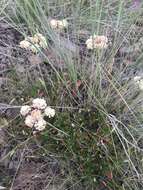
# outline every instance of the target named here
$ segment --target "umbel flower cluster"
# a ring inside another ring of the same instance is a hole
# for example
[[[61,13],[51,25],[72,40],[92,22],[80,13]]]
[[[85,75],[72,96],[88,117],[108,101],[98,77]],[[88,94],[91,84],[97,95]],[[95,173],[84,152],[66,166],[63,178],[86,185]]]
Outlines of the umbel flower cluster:
[[[30,50],[34,53],[37,53],[41,47],[42,48],[44,49],[48,46],[47,45],[46,39],[42,34],[38,33],[36,34],[32,37],[28,37],[24,39],[24,40],[20,42],[20,47],[22,48],[26,48],[24,49]]]
[[[87,39],[86,43],[87,49],[104,49],[108,47],[108,43],[107,45],[108,41],[108,38],[105,36],[101,36],[93,34],[95,35],[91,36],[89,37],[91,38]]]
[[[55,110],[48,106],[47,105],[46,101],[44,99],[40,98],[37,98],[32,101],[32,105],[31,106],[27,105],[22,106],[20,112],[23,117],[25,117],[25,125],[28,127],[32,128],[37,131],[43,131],[45,129],[46,125],[46,121],[44,120],[44,116],[49,116],[47,117],[51,118],[55,116]]]
[[[51,19],[49,23],[52,29],[57,29],[61,30],[68,27],[68,23],[66,19],[61,20]]]

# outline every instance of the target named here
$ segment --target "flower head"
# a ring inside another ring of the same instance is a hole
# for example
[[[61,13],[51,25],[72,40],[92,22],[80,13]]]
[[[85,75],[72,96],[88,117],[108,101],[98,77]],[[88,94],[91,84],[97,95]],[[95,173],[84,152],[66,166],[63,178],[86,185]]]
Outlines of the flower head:
[[[31,128],[34,126],[35,122],[34,118],[30,115],[29,115],[25,118],[25,122],[26,126],[30,127]]]
[[[64,20],[59,20],[58,23],[58,28],[60,29],[67,28],[68,27],[68,23],[66,19],[62,19]]]
[[[26,116],[31,110],[31,107],[27,105],[25,105],[21,107],[20,112],[22,116]]]
[[[47,43],[46,39],[42,34],[38,33],[37,33],[32,37],[26,37],[25,40],[21,41],[20,43],[20,47],[23,48],[31,50],[33,53],[38,53],[39,49],[41,48],[45,48],[47,47]]]
[[[34,108],[41,109],[45,109],[47,106],[47,104],[45,100],[41,98],[37,98],[33,100],[32,103],[32,107]]]
[[[68,23],[66,19],[61,20],[51,19],[50,21],[50,25],[52,29],[63,29],[68,27]]]
[[[47,43],[46,38],[40,33],[38,33],[34,35],[33,39],[34,43],[40,44],[39,45],[40,47],[45,48],[47,47]]]
[[[41,110],[35,109],[31,112],[31,115],[33,119],[35,122],[41,119],[42,119],[42,115]]]
[[[36,130],[41,131],[45,129],[46,125],[46,121],[42,118],[43,119],[38,120],[35,124],[34,126]]]
[[[108,41],[108,38],[106,36],[102,36],[92,35],[94,36],[90,36],[89,40],[88,38],[86,42],[87,48],[88,49],[95,49],[95,48],[99,49],[103,49],[108,47],[108,43],[107,45]]]
[[[32,133],[37,133],[39,130],[39,132],[45,129],[46,125],[46,120],[45,122],[44,117],[46,114],[49,118],[54,117],[55,113],[55,110],[49,107],[47,107],[47,103],[46,103],[45,99],[41,98],[35,98],[37,99],[33,99],[32,104],[31,106],[26,105],[21,107],[20,113],[24,116],[25,116],[25,125],[31,128],[33,128],[37,131]]]
[[[55,116],[55,110],[50,107],[47,107],[45,110],[45,115],[49,117],[50,118]]]
[[[28,49],[30,46],[30,42],[26,40],[22,40],[24,41],[21,41],[19,45],[20,45],[21,49],[22,48]]]
[[[39,42],[44,36],[40,33],[36,33],[33,38],[34,43],[39,43]]]
[[[56,19],[51,19],[50,21],[50,25],[52,29],[54,29],[58,28],[58,23]]]
[[[33,127],[37,130],[40,131],[44,130],[46,126],[46,122],[43,118],[43,116],[40,110],[39,110],[36,109],[32,111],[31,114],[26,117],[25,122],[26,125],[31,128]]]

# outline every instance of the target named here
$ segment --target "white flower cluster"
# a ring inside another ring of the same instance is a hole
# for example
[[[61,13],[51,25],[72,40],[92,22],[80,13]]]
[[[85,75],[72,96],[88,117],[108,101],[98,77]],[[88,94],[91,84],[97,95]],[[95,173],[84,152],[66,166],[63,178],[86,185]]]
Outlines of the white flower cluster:
[[[51,118],[55,116],[55,110],[50,107],[48,107],[46,101],[44,99],[40,98],[37,98],[32,101],[32,105],[31,106],[27,105],[22,106],[20,111],[21,115],[25,117],[25,122],[26,126],[31,127],[29,128],[33,128],[33,126],[36,131],[41,131],[45,129],[46,125],[46,121],[44,120],[44,116],[49,116],[47,117]]]
[[[42,34],[38,33],[36,34],[32,37],[30,37],[24,38],[26,39],[20,42],[20,47],[23,48],[30,50],[34,53],[37,53],[38,52],[40,48],[44,48],[44,50],[47,46],[46,38],[42,35]]]
[[[89,37],[91,38],[87,39],[86,43],[87,49],[103,49],[108,47],[108,43],[107,45],[108,41],[108,38],[105,36],[101,36],[93,34],[95,35],[91,36]]]
[[[68,23],[66,19],[61,20],[51,19],[49,23],[52,29],[60,29],[61,30],[68,27]]]
[[[143,77],[139,76],[135,76],[134,79],[134,81],[138,86],[140,90],[143,90]]]

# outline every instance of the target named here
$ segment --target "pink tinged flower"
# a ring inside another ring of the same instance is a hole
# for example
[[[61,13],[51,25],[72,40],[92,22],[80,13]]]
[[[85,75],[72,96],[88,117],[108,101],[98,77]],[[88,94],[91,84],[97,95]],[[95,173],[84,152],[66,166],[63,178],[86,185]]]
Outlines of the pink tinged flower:
[[[46,101],[44,99],[40,98],[37,98],[33,100],[32,103],[32,107],[38,109],[45,109],[47,106]]]
[[[31,107],[27,105],[23,105],[25,106],[22,106],[20,110],[20,114],[23,116],[25,116],[31,111]]]
[[[31,128],[34,126],[35,122],[34,118],[30,115],[28,115],[25,119],[25,125]]]
[[[94,36],[90,36],[89,40],[88,38],[86,42],[87,48],[88,49],[95,49],[95,48],[99,49],[103,49],[108,47],[108,43],[107,45],[108,41],[108,38],[106,36],[102,36],[92,35]]]
[[[55,115],[55,110],[50,107],[47,107],[45,110],[45,115],[49,117],[50,118],[54,117]]]
[[[37,121],[34,125],[35,129],[39,131],[43,131],[45,129],[46,125],[46,121],[43,119],[41,119]]]
[[[42,110],[38,110],[36,109],[32,111],[31,114],[32,117],[35,122],[36,122],[41,119],[43,118],[41,111]]]

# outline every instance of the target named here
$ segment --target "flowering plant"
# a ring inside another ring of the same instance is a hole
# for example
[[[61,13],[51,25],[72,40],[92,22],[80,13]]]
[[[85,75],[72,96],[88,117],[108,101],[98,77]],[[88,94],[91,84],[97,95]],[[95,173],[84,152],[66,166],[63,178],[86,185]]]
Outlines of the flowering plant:
[[[66,19],[61,20],[51,19],[49,23],[52,29],[60,29],[61,30],[68,27],[68,23]]]
[[[108,44],[107,45],[108,41],[108,38],[105,36],[99,36],[94,34],[93,36],[90,36],[89,40],[88,38],[86,42],[87,48],[88,49],[96,49],[94,48],[102,49],[107,48]]]
[[[43,131],[45,129],[46,125],[46,121],[44,120],[44,116],[49,116],[47,117],[51,118],[55,116],[55,110],[50,107],[48,107],[46,102],[45,99],[39,98],[37,98],[32,101],[32,105],[31,106],[27,105],[22,106],[20,110],[21,115],[25,117],[25,122],[26,126],[31,127],[29,128],[33,128],[37,131]]]
[[[38,33],[36,34],[32,37],[28,37],[24,39],[24,40],[20,42],[20,47],[26,49],[30,50],[34,53],[37,53],[38,51],[38,49],[43,48],[45,49],[47,46],[46,38],[42,35],[42,34]]]

